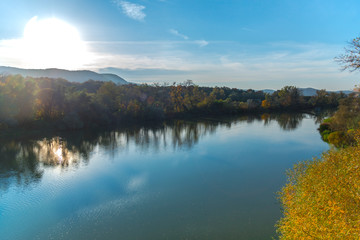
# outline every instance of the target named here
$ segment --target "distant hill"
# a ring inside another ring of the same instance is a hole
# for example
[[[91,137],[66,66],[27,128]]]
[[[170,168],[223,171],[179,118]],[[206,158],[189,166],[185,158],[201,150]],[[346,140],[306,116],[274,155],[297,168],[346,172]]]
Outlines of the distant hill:
[[[117,84],[128,84],[130,83],[117,75],[113,74],[100,74],[92,71],[86,70],[81,70],[73,71],[53,68],[49,69],[25,69],[9,67],[0,66],[0,75],[12,75],[19,74],[27,78],[27,76],[36,78],[41,77],[56,78],[60,78],[65,79],[71,82],[81,82],[79,83],[85,82],[89,80],[102,81],[111,81]]]
[[[259,91],[263,91],[265,93],[271,94],[275,92],[276,90],[269,89],[266,89],[262,90]]]
[[[318,91],[318,89],[310,88],[300,88],[301,93],[302,91],[303,96],[314,96],[316,95],[316,91]]]
[[[316,95],[316,91],[319,91],[319,89],[309,88],[300,88],[301,92],[302,92],[303,96],[312,96]],[[330,92],[334,92],[338,93],[342,92],[346,94],[354,93],[352,92],[354,91],[346,90],[340,90],[338,91],[326,91],[330,93]]]
[[[316,95],[316,91],[318,91],[321,89],[307,88],[299,88],[303,95],[304,96],[314,96]],[[353,92],[354,91],[346,90],[340,91],[340,90],[338,91],[326,91],[329,92],[334,92],[338,93],[342,92],[346,94],[349,94]],[[269,89],[266,89],[262,90],[259,91],[263,91],[265,93],[271,94],[275,92],[276,90]]]

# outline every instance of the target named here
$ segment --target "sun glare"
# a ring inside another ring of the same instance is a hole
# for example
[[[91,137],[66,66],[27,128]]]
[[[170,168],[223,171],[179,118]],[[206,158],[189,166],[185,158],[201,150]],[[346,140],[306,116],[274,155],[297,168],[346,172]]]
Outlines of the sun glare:
[[[58,68],[73,69],[80,68],[89,62],[89,54],[86,48],[85,42],[81,40],[80,35],[76,28],[61,20],[54,18],[40,20],[36,17],[33,17],[26,25],[24,30],[23,45],[23,58],[24,64],[31,68]]]

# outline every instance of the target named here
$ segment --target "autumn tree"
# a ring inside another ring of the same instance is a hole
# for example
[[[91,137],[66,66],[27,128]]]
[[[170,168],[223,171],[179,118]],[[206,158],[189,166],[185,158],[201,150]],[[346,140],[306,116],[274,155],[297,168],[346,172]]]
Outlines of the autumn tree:
[[[171,101],[174,107],[174,111],[177,112],[182,112],[185,110],[184,99],[185,94],[184,93],[185,86],[179,85],[175,85],[171,86],[170,97],[171,95]]]
[[[64,105],[64,93],[62,89],[58,89],[56,90],[49,88],[44,88],[39,91],[37,95],[36,106],[37,104],[37,116],[41,119],[43,119],[48,120],[57,118],[63,115],[64,113],[63,109]]]
[[[34,115],[34,104],[35,100],[34,93],[36,89],[36,85],[32,79],[26,79],[20,75],[16,75],[14,76],[8,76],[0,80],[0,119],[10,121],[16,121],[20,124],[32,120]]]

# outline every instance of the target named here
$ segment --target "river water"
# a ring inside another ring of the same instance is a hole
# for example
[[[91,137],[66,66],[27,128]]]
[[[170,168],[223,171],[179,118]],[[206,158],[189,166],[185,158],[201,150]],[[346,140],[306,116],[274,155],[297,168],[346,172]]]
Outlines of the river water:
[[[66,132],[0,141],[0,239],[142,239],[147,240],[172,239],[269,239],[276,236],[274,225],[281,215],[281,208],[275,194],[286,182],[286,171],[296,163],[319,155],[330,148],[321,139],[317,131],[319,118],[305,114],[282,114],[229,118],[200,119],[195,121],[175,121],[149,126],[135,126],[114,130]]]

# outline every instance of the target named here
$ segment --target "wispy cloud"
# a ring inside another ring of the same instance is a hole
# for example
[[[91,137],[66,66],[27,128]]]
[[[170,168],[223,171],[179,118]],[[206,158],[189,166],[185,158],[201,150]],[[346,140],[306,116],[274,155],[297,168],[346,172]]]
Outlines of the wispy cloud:
[[[189,40],[190,38],[187,36],[179,32],[179,31],[175,29],[171,29],[168,31],[172,34],[185,40]],[[192,41],[186,41],[189,43],[194,43],[200,47],[203,47],[208,45],[209,43],[208,41],[202,40],[196,40]]]
[[[208,41],[202,40],[196,40],[198,41],[194,41],[201,47],[203,47],[208,45],[210,43]]]
[[[130,18],[131,18],[138,21],[143,21],[146,16],[146,15],[143,10],[147,7],[144,6],[139,4],[132,3],[127,1],[115,0],[115,4],[122,9],[123,13]]]
[[[169,32],[174,35],[182,38],[185,40],[188,40],[189,38],[189,37],[181,33],[177,30],[173,29],[170,29]]]
[[[211,42],[212,46],[211,51],[198,50],[194,53],[191,44],[206,45],[207,41],[190,41],[160,42],[136,42],[132,44],[128,42],[124,43],[118,42],[113,44],[119,45],[126,44],[126,52],[116,53],[110,51],[96,54],[100,57],[94,65],[94,70],[109,67],[121,69],[118,73],[130,81],[135,82],[180,82],[192,78],[197,84],[209,86],[221,85],[232,87],[261,89],[265,88],[278,89],[286,85],[292,85],[300,87],[306,87],[325,88],[329,90],[344,89],[351,89],[356,83],[356,76],[338,71],[338,67],[332,58],[342,49],[342,45],[332,45],[311,43],[307,44],[289,43],[276,43],[245,45],[228,42]],[[228,46],[226,50],[215,51],[224,45]],[[114,49],[111,45],[105,48]]]

